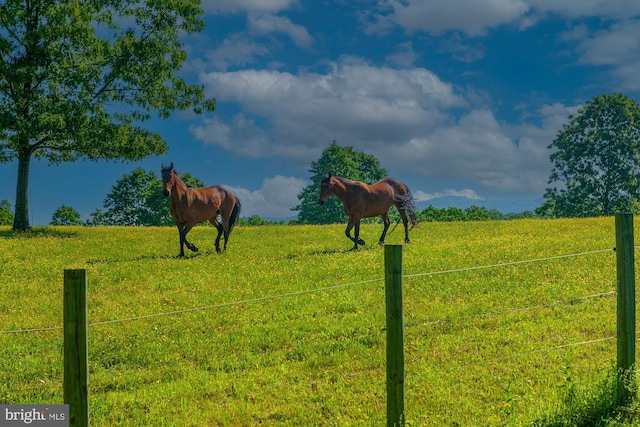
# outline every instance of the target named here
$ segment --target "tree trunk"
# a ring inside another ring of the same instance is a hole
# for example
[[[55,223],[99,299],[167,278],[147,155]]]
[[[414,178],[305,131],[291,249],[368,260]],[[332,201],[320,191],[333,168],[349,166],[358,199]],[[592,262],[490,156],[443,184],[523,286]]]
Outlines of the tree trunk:
[[[16,191],[15,213],[14,217],[13,230],[18,231],[25,231],[30,229],[28,203],[28,191],[29,171],[31,156],[31,150],[22,150],[18,157],[18,173]]]

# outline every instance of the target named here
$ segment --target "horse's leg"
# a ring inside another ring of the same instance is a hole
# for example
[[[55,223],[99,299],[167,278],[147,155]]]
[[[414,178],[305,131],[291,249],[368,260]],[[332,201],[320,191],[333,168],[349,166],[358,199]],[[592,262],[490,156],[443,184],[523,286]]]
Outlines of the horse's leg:
[[[230,218],[228,217],[222,217],[222,226],[223,230],[224,242],[223,252],[225,252],[226,251],[227,243],[229,239],[230,231]]]
[[[399,213],[403,222],[405,234],[405,243],[410,243],[408,232],[408,217],[407,219],[406,211],[403,209],[398,208]]]
[[[189,223],[185,224],[181,232],[181,239],[187,247],[189,249],[194,252],[198,252],[199,249],[193,244],[187,241],[186,236],[188,232],[192,229],[193,225],[194,224]],[[181,244],[181,256],[185,256]]]
[[[354,249],[357,249],[357,240],[353,237],[351,237],[351,233],[350,235],[351,230],[354,226],[354,221],[352,217],[349,217],[348,225],[347,226],[345,230],[345,233],[346,237],[350,239],[355,244]]]
[[[388,212],[380,216],[382,217],[384,227],[382,233],[379,240],[379,245],[384,245],[384,242],[387,231],[390,225],[390,221],[389,217]]]
[[[180,252],[178,256],[179,257],[184,257],[184,236],[182,231],[182,227],[179,225],[177,225],[178,230],[179,232]]]
[[[215,217],[209,220],[215,226],[217,230],[217,234],[216,238],[215,243],[216,252],[221,252],[220,247],[220,242],[221,236],[223,232],[223,226],[219,223]],[[226,248],[226,243],[225,246]]]
[[[354,242],[354,249],[357,249],[357,245],[359,244],[361,245],[365,245],[365,241],[359,238],[360,228],[360,218],[357,218],[355,221]]]

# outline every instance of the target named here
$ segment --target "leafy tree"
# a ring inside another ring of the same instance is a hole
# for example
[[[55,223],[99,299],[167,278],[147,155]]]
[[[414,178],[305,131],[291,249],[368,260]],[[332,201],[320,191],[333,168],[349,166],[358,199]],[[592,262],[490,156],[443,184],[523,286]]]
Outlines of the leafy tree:
[[[298,211],[298,223],[315,224],[325,224],[339,222],[346,222],[347,218],[340,200],[334,197],[327,200],[323,207],[317,203],[320,193],[320,183],[325,172],[329,172],[333,175],[368,183],[372,183],[387,177],[387,171],[379,166],[379,162],[374,156],[355,150],[352,146],[340,147],[334,140],[331,145],[324,149],[319,160],[311,162],[311,184],[303,189],[297,198],[302,202],[291,210]]]
[[[419,222],[434,222],[439,221],[440,215],[440,209],[437,208],[430,204],[430,205],[425,208],[419,212],[418,217]]]
[[[486,208],[473,205],[465,210],[455,207],[444,208],[440,209],[436,208],[432,205],[430,205],[421,211],[418,216],[421,222],[442,222],[465,221],[480,221],[495,220],[512,219],[528,217],[531,218],[536,216],[530,212],[524,212],[521,214],[512,214],[508,216],[503,215],[500,211],[493,209],[487,210]]]
[[[486,208],[473,205],[465,210],[466,218],[469,221],[484,221],[491,220],[492,218],[491,214]]]
[[[522,211],[524,212],[516,213],[512,213],[508,214],[503,218],[508,220],[517,219],[523,219],[542,218],[534,212],[532,211]]]
[[[188,84],[176,75],[186,58],[186,52],[178,35],[200,32],[204,27],[199,0],[168,1],[164,0],[142,2],[135,0],[31,1],[5,0],[0,9],[0,162],[18,161],[14,230],[29,229],[28,208],[28,181],[31,158],[45,159],[54,164],[82,159],[120,159],[131,161],[167,152],[166,144],[158,133],[145,129],[141,125],[155,113],[164,119],[175,109],[192,109],[197,113],[215,110],[215,100],[206,98],[202,87]]]
[[[11,206],[8,200],[4,199],[5,200],[0,201],[0,225],[13,225],[14,215],[11,210]]]
[[[541,216],[566,217],[608,216],[620,211],[631,211],[640,194],[640,107],[637,102],[620,94],[594,96],[575,116],[569,116],[569,123],[565,125],[548,148],[556,150],[550,156],[553,167],[548,183],[559,185],[546,190],[544,204],[535,211]]]
[[[465,211],[460,208],[456,207],[450,207],[443,210],[443,213],[441,217],[440,221],[450,222],[465,221],[467,220],[467,215]]]
[[[137,168],[130,174],[125,174],[122,178],[117,180],[116,184],[112,187],[111,191],[105,198],[103,205],[105,209],[104,216],[107,224],[112,225],[148,225],[145,221],[151,214],[147,202],[147,200],[154,191],[160,184],[156,175],[152,172],[147,172],[141,168]]]
[[[250,216],[252,217],[247,218],[247,225],[250,226],[258,226],[267,225],[269,222],[266,220],[257,215]]]
[[[52,216],[52,221],[51,219],[50,225],[65,225],[70,226],[77,225],[81,225],[80,215],[74,208],[64,205],[56,209]]]
[[[91,219],[87,220],[86,224],[90,226],[101,226],[108,225],[108,222],[104,212],[100,209],[96,209],[91,215],[90,213]]]

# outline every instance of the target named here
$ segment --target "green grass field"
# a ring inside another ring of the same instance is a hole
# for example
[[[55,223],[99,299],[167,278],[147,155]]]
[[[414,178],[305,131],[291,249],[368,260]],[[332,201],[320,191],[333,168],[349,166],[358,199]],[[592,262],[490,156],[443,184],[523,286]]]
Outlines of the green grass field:
[[[0,403],[62,403],[62,290],[64,269],[85,268],[88,276],[90,422],[91,426],[385,426],[385,362],[384,251],[376,243],[382,226],[368,223],[360,231],[368,246],[354,252],[343,233],[344,225],[239,227],[233,230],[227,254],[215,254],[212,227],[197,227],[188,235],[201,251],[178,260],[178,234],[175,228],[119,228],[41,227],[28,234],[14,234],[8,227],[0,228],[0,270]],[[524,220],[460,223],[425,223],[411,231],[412,244],[403,247],[405,320],[405,407],[409,426],[507,426],[534,425],[557,408],[599,393],[616,363],[616,268],[614,219],[601,218],[578,220]],[[402,242],[401,226],[386,238],[389,245]],[[624,425],[614,421],[604,425]]]

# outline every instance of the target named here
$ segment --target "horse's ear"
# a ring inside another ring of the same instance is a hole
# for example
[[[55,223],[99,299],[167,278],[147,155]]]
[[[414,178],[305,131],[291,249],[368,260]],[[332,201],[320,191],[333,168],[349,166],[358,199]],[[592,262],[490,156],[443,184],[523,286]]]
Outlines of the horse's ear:
[[[330,179],[332,175],[330,174],[332,173],[326,172],[325,173],[323,177],[323,179]]]
[[[169,168],[170,170],[174,170],[173,169],[174,165],[173,167],[173,162],[171,162]]]

